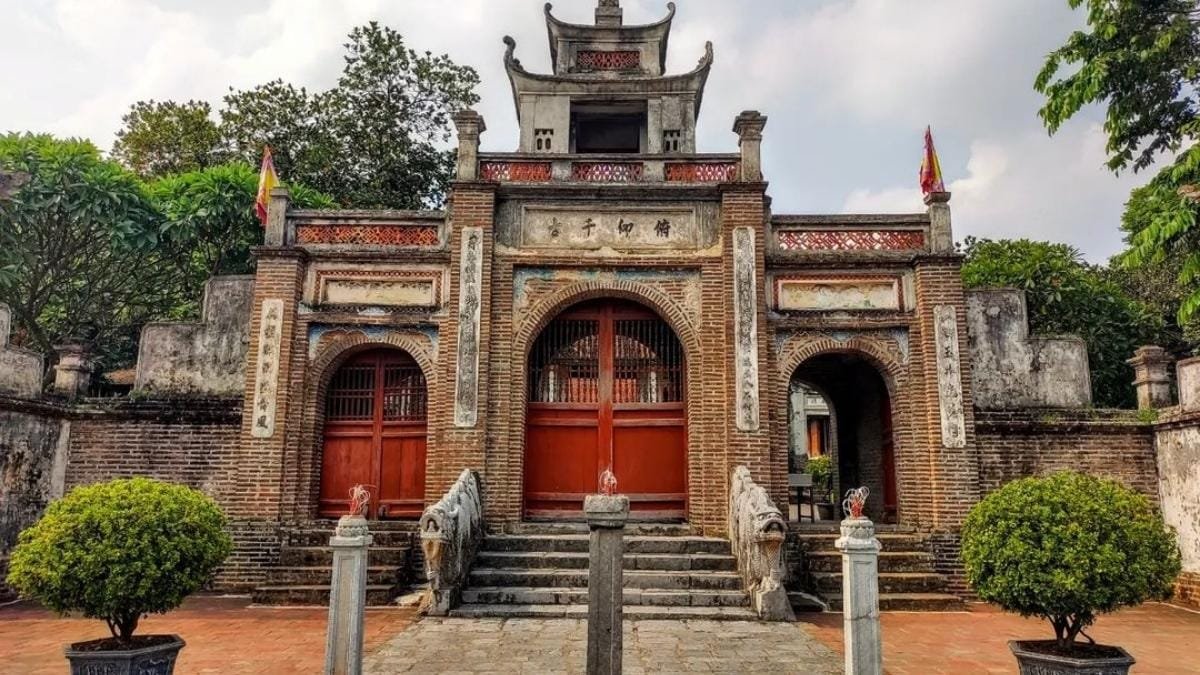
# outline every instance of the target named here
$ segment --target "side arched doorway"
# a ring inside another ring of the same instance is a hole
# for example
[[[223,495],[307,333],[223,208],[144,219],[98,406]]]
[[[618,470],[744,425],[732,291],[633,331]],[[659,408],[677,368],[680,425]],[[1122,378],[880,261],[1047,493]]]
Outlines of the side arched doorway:
[[[528,384],[524,468],[525,515],[530,518],[580,518],[584,496],[598,491],[601,473],[610,469],[616,477],[618,493],[629,495],[634,516],[644,520],[680,520],[686,513],[687,442],[683,347],[670,326],[652,310],[632,302],[600,299],[571,307],[552,320],[533,343],[528,360]]]
[[[894,429],[892,418],[892,400],[885,380],[873,363],[857,353],[828,353],[818,355],[801,363],[793,373],[789,390],[789,470],[802,470],[809,458],[822,455],[830,458],[833,478],[832,501],[837,505],[845,491],[851,487],[866,486],[871,490],[866,513],[880,522],[895,522],[898,510],[898,495],[896,482]]]
[[[426,462],[426,440],[427,388],[423,371],[410,355],[398,349],[376,349],[353,356],[338,369],[327,388],[324,429],[319,513],[327,517],[345,515],[349,502],[349,489],[358,484],[369,486],[371,497],[367,517],[381,519],[419,518],[423,510]]]

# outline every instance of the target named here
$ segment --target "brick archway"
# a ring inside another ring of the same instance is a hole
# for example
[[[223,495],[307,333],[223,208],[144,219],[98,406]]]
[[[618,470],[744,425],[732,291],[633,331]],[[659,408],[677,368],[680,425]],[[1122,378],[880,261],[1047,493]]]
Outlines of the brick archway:
[[[510,396],[507,405],[506,442],[489,454],[487,475],[498,488],[492,492],[498,499],[488,507],[497,511],[497,518],[510,519],[522,513],[525,436],[528,400],[528,360],[533,343],[544,328],[564,310],[589,300],[606,299],[626,300],[642,305],[657,314],[674,332],[683,347],[686,377],[687,463],[687,481],[689,486],[699,484],[700,475],[696,459],[691,449],[698,446],[694,423],[703,389],[703,379],[700,374],[699,341],[693,319],[680,302],[651,285],[627,280],[613,279],[574,283],[537,298],[527,312],[514,325],[512,348],[513,359],[508,389]],[[690,498],[688,508],[693,508]]]
[[[396,349],[411,356],[423,373],[428,389],[433,392],[437,376],[432,354],[434,349],[426,336],[396,332],[375,336],[349,329],[347,334],[336,337],[320,347],[316,355],[305,366],[307,374],[300,414],[301,424],[296,431],[290,434],[292,451],[288,453],[284,469],[285,494],[291,497],[289,520],[306,520],[315,516],[320,488],[323,430],[325,422],[325,399],[332,377],[344,363],[357,354],[375,349],[388,348]],[[436,436],[431,425],[429,432],[430,440]]]

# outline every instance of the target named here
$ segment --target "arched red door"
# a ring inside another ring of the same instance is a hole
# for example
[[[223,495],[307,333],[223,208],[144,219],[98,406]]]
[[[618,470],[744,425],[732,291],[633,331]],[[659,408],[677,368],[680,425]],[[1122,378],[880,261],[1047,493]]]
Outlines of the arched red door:
[[[382,349],[357,355],[343,365],[334,376],[328,388],[324,432],[324,447],[319,511],[321,515],[331,517],[344,515],[348,509],[350,489],[357,484],[369,486],[371,500],[367,516],[371,518],[420,518],[424,505],[427,393],[424,375],[417,363],[408,355],[398,350]]]
[[[683,348],[669,325],[648,309],[630,302],[598,301],[578,305],[555,318],[540,335],[530,353],[524,485],[527,517],[579,517],[585,495],[597,492],[600,473],[611,468],[618,482],[617,491],[630,497],[632,510],[643,519],[683,519],[686,500],[686,428]]]

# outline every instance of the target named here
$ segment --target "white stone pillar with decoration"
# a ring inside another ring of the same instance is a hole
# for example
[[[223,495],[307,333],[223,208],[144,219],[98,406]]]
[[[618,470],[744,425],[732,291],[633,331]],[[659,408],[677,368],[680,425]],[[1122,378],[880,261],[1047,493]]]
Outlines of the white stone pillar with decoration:
[[[883,671],[882,660],[882,642],[879,611],[878,558],[881,546],[875,535],[874,523],[862,515],[869,491],[865,487],[848,491],[844,506],[847,516],[841,523],[841,536],[834,544],[842,555],[844,653],[844,672],[848,675],[881,675]]]

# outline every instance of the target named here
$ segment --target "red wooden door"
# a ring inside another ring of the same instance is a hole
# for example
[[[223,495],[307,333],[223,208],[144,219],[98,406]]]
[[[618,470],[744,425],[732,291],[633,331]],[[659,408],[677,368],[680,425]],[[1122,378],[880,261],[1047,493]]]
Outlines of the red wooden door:
[[[426,438],[426,385],[423,373],[410,356],[395,350],[378,350],[362,354],[345,363],[334,376],[327,394],[321,491],[319,511],[322,516],[339,516],[347,513],[350,489],[357,484],[367,485],[372,495],[367,514],[370,518],[420,518],[424,505]]]
[[[525,470],[525,510],[529,517],[579,517],[585,495],[598,491],[599,474],[610,468],[617,479],[617,492],[630,496],[632,509],[643,519],[678,519],[684,517],[686,496],[686,441],[683,349],[670,327],[652,312],[631,302],[599,301],[578,306],[557,317],[541,334],[531,350],[529,366],[529,407],[527,415]]]
[[[893,426],[890,398],[884,395],[881,407],[881,419],[883,483],[884,494],[883,498],[885,517],[885,522],[895,522],[898,508],[898,501],[896,480]]]

